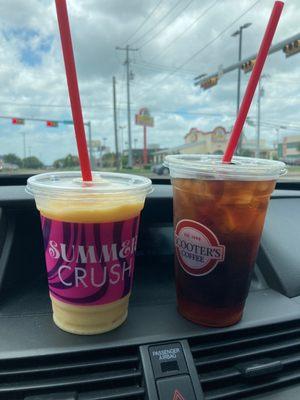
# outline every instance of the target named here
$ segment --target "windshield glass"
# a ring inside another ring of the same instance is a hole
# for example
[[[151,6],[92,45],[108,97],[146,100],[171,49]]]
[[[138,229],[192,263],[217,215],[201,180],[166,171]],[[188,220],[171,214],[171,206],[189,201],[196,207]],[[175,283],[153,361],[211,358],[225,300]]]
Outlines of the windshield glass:
[[[162,164],[167,154],[223,154],[249,79],[273,4],[271,0],[262,1],[174,0],[123,1],[119,0],[68,0],[68,7],[87,141],[93,170],[135,172],[151,177],[169,177],[169,169]],[[55,6],[52,0],[36,0],[26,1],[12,0],[0,3],[1,40],[0,95],[0,174],[32,174],[43,171],[79,169],[73,121],[70,105]],[[281,180],[300,181],[299,65],[300,49],[300,36],[299,27],[300,13],[298,0],[288,0],[285,5],[264,69],[245,124],[237,152],[239,156],[256,157],[285,161],[288,166],[288,174]]]

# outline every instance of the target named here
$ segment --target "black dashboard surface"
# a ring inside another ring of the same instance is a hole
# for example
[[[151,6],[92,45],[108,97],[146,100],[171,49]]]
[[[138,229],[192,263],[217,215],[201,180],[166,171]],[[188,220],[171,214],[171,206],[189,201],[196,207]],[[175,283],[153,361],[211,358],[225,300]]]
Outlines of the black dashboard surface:
[[[299,244],[300,230],[300,191],[277,190],[273,194],[267,218],[260,251],[242,321],[233,327],[218,329],[200,327],[184,319],[177,314],[176,308],[173,269],[172,222],[172,198],[171,187],[157,185],[155,192],[151,194],[147,200],[142,218],[133,292],[131,297],[128,320],[117,330],[101,335],[86,337],[69,334],[58,329],[53,324],[48,296],[38,215],[35,209],[33,200],[25,194],[23,186],[1,187],[0,195],[0,361],[47,355],[130,346],[135,346],[180,339],[199,340],[203,337],[206,343],[209,337],[232,335],[259,329],[265,326],[275,326],[293,321],[300,321],[300,248]],[[253,398],[262,399],[280,399],[284,392],[277,391]],[[298,387],[289,386],[287,398],[294,399],[296,392],[300,398]]]

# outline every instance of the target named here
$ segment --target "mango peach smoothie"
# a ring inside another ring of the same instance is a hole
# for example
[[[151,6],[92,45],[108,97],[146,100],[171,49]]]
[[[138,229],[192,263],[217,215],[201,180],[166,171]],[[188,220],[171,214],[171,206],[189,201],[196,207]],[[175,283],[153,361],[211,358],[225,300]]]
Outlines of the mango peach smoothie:
[[[53,311],[53,318],[56,325],[66,331],[79,334],[92,334],[105,332],[116,328],[126,320],[133,279],[134,263],[138,235],[139,215],[144,205],[145,197],[151,186],[151,181],[146,178],[123,174],[103,173],[95,174],[93,183],[85,185],[79,180],[77,173],[66,173],[44,174],[29,178],[27,190],[35,195],[36,205],[40,212],[44,239],[45,255],[48,277],[49,290]],[[41,193],[45,188],[45,181],[47,186],[46,195]]]

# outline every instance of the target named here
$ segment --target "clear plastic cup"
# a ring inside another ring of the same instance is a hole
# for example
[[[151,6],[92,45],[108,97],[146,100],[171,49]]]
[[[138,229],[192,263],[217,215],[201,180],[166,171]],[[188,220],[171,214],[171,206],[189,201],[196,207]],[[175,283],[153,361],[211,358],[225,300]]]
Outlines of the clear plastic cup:
[[[285,164],[277,161],[239,157],[234,157],[231,164],[222,164],[222,156],[206,155],[171,155],[166,157],[165,165],[169,167],[173,186],[174,202],[174,219],[175,265],[178,310],[184,317],[198,324],[220,327],[232,325],[241,319],[251,280],[251,276],[257,253],[269,200],[278,178],[286,172]]]
[[[143,208],[146,195],[151,191],[151,181],[147,178],[133,175],[102,172],[93,172],[93,182],[82,182],[80,172],[55,172],[37,175],[28,179],[26,191],[35,197],[36,204],[41,216],[49,290],[53,311],[53,319],[57,326],[68,332],[85,335],[100,333],[112,330],[124,322],[128,312],[128,303],[133,281],[134,264],[138,233],[140,212]]]

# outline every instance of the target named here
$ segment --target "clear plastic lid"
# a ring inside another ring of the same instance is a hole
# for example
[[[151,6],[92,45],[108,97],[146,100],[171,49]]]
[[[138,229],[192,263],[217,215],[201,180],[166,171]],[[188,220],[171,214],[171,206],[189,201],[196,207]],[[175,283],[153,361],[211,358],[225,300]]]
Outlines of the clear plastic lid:
[[[57,197],[66,196],[76,198],[84,196],[86,198],[97,195],[120,195],[125,194],[138,195],[142,195],[146,196],[151,190],[152,181],[145,177],[136,175],[106,172],[93,172],[93,181],[89,182],[83,182],[79,170],[72,172],[55,172],[41,174],[30,177],[27,182],[26,191],[30,194],[37,196]]]
[[[190,178],[207,179],[222,180],[226,179],[241,180],[260,180],[277,179],[286,173],[286,166],[283,162],[271,160],[245,157],[233,157],[232,162],[230,163],[222,163],[222,155],[184,154],[182,155],[170,155],[166,156],[164,164],[166,166],[170,169],[170,175],[174,178]]]

